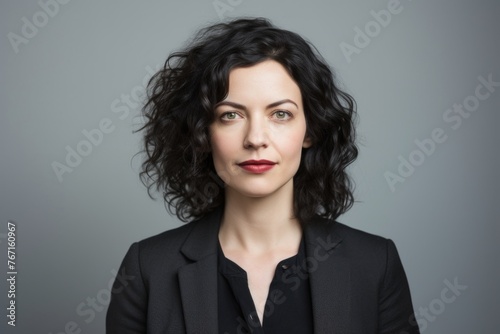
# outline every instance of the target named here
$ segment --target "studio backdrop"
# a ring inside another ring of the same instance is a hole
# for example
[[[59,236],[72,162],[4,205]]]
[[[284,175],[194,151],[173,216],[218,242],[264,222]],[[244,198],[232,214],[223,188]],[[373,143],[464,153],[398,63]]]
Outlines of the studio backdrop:
[[[151,200],[138,177],[141,161],[141,133],[135,133],[142,123],[141,112],[147,82],[171,52],[179,50],[198,29],[209,24],[240,16],[264,16],[281,28],[297,32],[313,43],[335,71],[339,83],[357,101],[359,159],[349,168],[356,185],[354,207],[337,220],[351,226],[395,241],[407,274],[412,294],[416,320],[423,333],[450,334],[497,333],[500,310],[500,236],[499,165],[500,49],[500,1],[436,1],[420,0],[332,1],[197,0],[127,1],[28,0],[3,2],[0,6],[0,108],[0,269],[1,333],[104,333],[105,316],[110,296],[110,285],[117,275],[125,284],[129,277],[117,269],[131,243],[183,224],[168,214],[161,200]]]

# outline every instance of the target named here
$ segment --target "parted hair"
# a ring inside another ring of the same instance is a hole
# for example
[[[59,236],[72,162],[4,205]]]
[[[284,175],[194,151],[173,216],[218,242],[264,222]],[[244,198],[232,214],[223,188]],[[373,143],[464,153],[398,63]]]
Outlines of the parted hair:
[[[240,67],[249,67],[265,60],[274,60],[282,65],[300,88],[306,121],[306,135],[313,142],[309,148],[303,148],[299,169],[294,176],[294,215],[302,223],[306,223],[316,215],[334,219],[349,210],[354,202],[353,183],[346,170],[359,154],[355,140],[356,104],[352,96],[340,89],[334,72],[312,44],[296,33],[278,28],[267,19],[259,18],[240,18],[208,26],[199,30],[184,48],[169,55],[164,65],[150,80],[147,87],[147,100],[143,109],[145,124],[138,130],[143,132],[143,149],[144,157],[140,177],[152,198],[152,189],[162,193],[166,208],[184,222],[200,218],[224,204],[225,184],[215,170],[210,147],[209,126],[215,119],[213,107],[227,96],[230,70]]]

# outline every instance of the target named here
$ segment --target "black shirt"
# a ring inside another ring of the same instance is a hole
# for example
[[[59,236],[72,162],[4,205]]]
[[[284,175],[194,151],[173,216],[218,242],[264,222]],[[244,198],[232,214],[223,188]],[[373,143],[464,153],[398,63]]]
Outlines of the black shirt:
[[[224,256],[222,249],[219,243],[218,256],[218,315],[219,333],[226,334],[235,334],[250,333],[257,334],[266,333],[271,334],[288,333],[297,333],[304,334],[313,333],[312,307],[309,280],[306,268],[304,242],[302,238],[298,254],[279,262],[270,286],[264,312],[263,326],[261,326],[248,286],[247,273],[237,264]]]

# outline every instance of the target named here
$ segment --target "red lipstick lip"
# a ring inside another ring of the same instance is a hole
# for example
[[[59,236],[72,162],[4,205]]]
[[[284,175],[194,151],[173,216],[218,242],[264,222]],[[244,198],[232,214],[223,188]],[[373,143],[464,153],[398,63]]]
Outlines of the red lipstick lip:
[[[243,162],[238,164],[238,165],[242,166],[251,165],[274,165],[277,163],[267,160],[248,160]]]
[[[261,174],[266,172],[274,168],[275,164],[249,164],[247,165],[240,165],[240,167],[248,172],[255,174]]]

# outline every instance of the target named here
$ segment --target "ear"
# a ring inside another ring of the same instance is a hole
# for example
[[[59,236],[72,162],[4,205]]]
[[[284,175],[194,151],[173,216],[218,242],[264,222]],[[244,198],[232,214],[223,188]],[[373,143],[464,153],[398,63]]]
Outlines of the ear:
[[[312,140],[308,137],[306,137],[303,142],[303,148],[308,148],[312,146]]]

